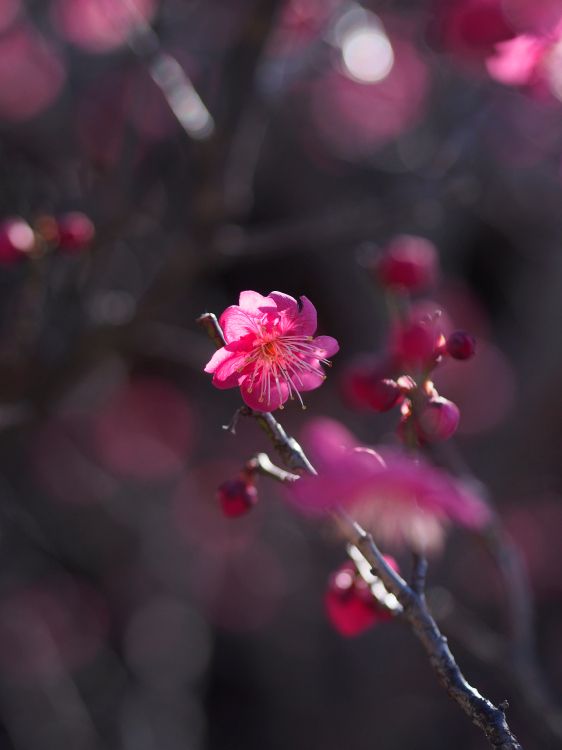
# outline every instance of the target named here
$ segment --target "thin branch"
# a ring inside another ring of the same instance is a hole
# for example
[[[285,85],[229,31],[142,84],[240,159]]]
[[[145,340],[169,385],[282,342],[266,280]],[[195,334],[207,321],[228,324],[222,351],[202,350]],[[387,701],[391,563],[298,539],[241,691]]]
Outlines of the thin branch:
[[[291,483],[299,479],[299,475],[288,472],[274,464],[266,453],[260,452],[246,463],[246,468],[248,471],[258,473],[282,483]]]
[[[414,592],[421,597],[425,595],[426,576],[428,565],[427,559],[422,555],[418,553],[413,553],[413,566],[411,586]]]
[[[502,577],[507,600],[508,625],[510,630],[508,640],[503,649],[502,667],[514,680],[523,699],[534,714],[543,730],[560,743],[562,739],[562,710],[555,703],[545,682],[536,652],[533,597],[525,564],[517,546],[502,526],[495,512],[495,505],[488,489],[475,477],[452,440],[440,447],[440,461],[451,471],[466,480],[478,483],[481,494],[494,513],[494,519],[482,533],[487,548],[494,559]]]
[[[448,646],[447,639],[442,635],[425,602],[399,575],[388,566],[370,534],[355,523],[350,530],[350,536],[357,535],[353,542],[362,552],[371,565],[374,573],[382,580],[386,588],[394,594],[404,609],[404,616],[410,624],[414,633],[420,641],[440,682],[450,696],[485,734],[492,747],[498,750],[521,750],[521,746],[508,727],[503,707],[497,707],[484,697],[465,679]]]
[[[424,595],[420,594],[389,566],[371,536],[342,510],[337,516],[347,532],[348,541],[360,551],[371,566],[374,575],[380,579],[388,591],[395,596],[402,607],[405,616],[429,657],[430,663],[443,687],[477,726],[482,729],[492,747],[498,750],[523,750],[507,725],[503,704],[497,707],[484,697],[466,681],[435,621],[428,610]],[[270,438],[275,448],[289,467],[315,475],[316,471],[296,441],[287,434],[271,414],[258,412],[243,407],[239,413],[254,417]],[[224,336],[215,315],[205,314],[197,320],[217,344],[224,345]],[[417,565],[416,587],[425,576],[425,568],[421,561]]]

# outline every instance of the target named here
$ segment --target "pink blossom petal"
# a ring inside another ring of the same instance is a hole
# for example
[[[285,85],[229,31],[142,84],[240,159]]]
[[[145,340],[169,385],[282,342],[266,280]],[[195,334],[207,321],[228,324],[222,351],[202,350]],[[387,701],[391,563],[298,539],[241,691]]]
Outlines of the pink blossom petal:
[[[301,435],[306,452],[310,452],[314,463],[332,465],[336,457],[356,447],[357,443],[353,434],[337,421],[325,418],[319,418],[308,421]]]
[[[319,358],[324,358],[332,356],[339,351],[339,344],[335,338],[328,336],[321,336],[314,338],[312,343],[316,347]]]
[[[251,381],[251,377],[246,377],[240,385],[241,394],[244,401],[252,410],[264,412],[273,411],[277,409],[288,400],[289,396],[288,386],[284,382],[280,382],[279,387],[272,381],[268,400],[260,400],[261,396],[262,384],[262,380],[255,379],[251,391],[249,389]]]
[[[222,314],[219,320],[220,325],[223,331],[226,341],[230,343],[231,341],[239,339],[251,333],[257,333],[257,325],[255,319],[252,314],[238,306],[234,305],[227,308]]]
[[[301,335],[313,335],[317,328],[317,314],[316,309],[307,297],[303,295],[300,299],[302,306],[298,319],[297,325]]]
[[[215,352],[205,368],[205,372],[214,373],[213,384],[219,388],[224,389],[237,386],[240,378],[240,369],[244,366],[245,355],[229,351],[225,346]]]
[[[503,84],[518,86],[527,84],[531,82],[544,51],[544,43],[538,38],[527,34],[523,34],[510,40],[496,44],[495,54],[486,60],[486,66],[491,77]]]
[[[279,292],[274,291],[269,294],[268,298],[272,299],[276,304],[278,312],[284,311],[288,311],[291,315],[296,316],[298,313],[298,304],[295,298],[289,295]]]
[[[325,376],[319,372],[310,372],[306,373],[302,373],[293,377],[294,380],[300,392],[311,391],[321,386],[325,380]],[[314,360],[310,363],[320,368],[319,360]]]
[[[239,300],[239,305],[242,309],[252,313],[259,313],[261,308],[275,308],[275,306],[268,297],[265,297],[254,291],[248,290],[240,293]]]

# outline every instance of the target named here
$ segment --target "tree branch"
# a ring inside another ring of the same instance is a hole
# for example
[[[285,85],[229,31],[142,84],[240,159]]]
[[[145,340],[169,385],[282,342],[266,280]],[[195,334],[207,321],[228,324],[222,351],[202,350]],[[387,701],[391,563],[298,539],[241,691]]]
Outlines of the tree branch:
[[[404,615],[428,655],[430,663],[440,682],[450,696],[485,734],[491,746],[497,750],[522,750],[521,746],[507,725],[503,704],[497,707],[484,697],[466,681],[434,619],[429,612],[423,592],[427,564],[421,556],[416,560],[412,587],[395,571],[388,565],[372,536],[342,510],[337,515],[348,541],[358,549],[371,566],[373,573],[381,580],[388,591],[394,595],[402,607]],[[316,471],[297,442],[289,436],[270,413],[255,412],[243,406],[239,413],[254,417],[271,440],[273,445],[286,464],[297,471],[316,475]],[[196,321],[202,325],[216,344],[222,346],[225,342],[224,336],[216,317],[208,312]]]

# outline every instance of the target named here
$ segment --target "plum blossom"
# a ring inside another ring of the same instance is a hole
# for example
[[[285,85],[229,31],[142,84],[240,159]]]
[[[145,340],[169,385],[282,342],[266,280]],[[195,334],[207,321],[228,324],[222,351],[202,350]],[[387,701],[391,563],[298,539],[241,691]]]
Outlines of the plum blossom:
[[[442,546],[446,528],[452,522],[468,528],[480,528],[490,520],[490,511],[484,502],[467,487],[444,471],[432,466],[420,457],[415,458],[399,450],[385,447],[375,450],[360,445],[351,433],[339,423],[329,419],[314,419],[306,425],[303,443],[318,471],[318,476],[304,476],[291,486],[290,500],[306,514],[319,514],[340,507],[344,509],[383,544],[396,547],[407,546],[425,552],[438,550]]]
[[[304,407],[300,393],[320,387],[326,378],[322,366],[331,364],[327,358],[340,350],[337,341],[329,336],[312,337],[317,327],[316,307],[304,296],[300,296],[300,304],[291,296],[278,292],[272,292],[266,297],[254,291],[245,291],[240,293],[239,304],[228,307],[219,319],[227,343],[216,352],[206,366],[205,371],[213,374],[213,384],[220,389],[240,387],[242,398],[249,407],[257,411],[272,411],[282,407],[287,400],[297,398]]]
[[[561,68],[562,46],[562,20],[553,28],[543,33],[523,33],[509,40],[496,44],[494,54],[487,58],[486,65],[490,76],[499,82],[507,85],[523,87],[540,96],[550,94],[559,100],[562,96],[562,79]]]

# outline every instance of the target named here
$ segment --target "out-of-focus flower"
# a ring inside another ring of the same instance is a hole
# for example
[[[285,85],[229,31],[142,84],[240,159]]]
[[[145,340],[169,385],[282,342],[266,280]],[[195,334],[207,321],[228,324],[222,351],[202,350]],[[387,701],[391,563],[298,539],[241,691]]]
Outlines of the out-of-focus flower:
[[[551,96],[562,101],[562,19],[555,27],[540,34],[525,33],[496,45],[494,53],[487,58],[486,65],[490,76],[501,83],[508,85],[523,87],[538,96]]]
[[[290,398],[297,397],[302,404],[301,392],[312,390],[320,386],[326,377],[321,364],[329,364],[326,358],[338,352],[339,346],[334,338],[327,336],[313,337],[317,326],[316,309],[304,295],[300,299],[300,306],[294,298],[275,291],[265,297],[253,291],[245,291],[240,294],[239,305],[230,306],[221,314],[220,322],[227,344],[217,351],[206,366],[205,371],[213,374],[213,384],[220,389],[239,387],[245,404],[258,411],[271,411],[281,407]]]
[[[492,55],[486,59],[486,67],[492,78],[507,85],[520,86],[526,86],[539,83],[541,75],[540,67],[549,46],[547,40],[528,34],[524,34],[497,44]]]
[[[35,235],[30,225],[23,219],[19,217],[13,217],[3,220],[0,224],[0,263],[8,265],[15,263],[23,259],[35,246]]]
[[[406,371],[430,367],[443,352],[447,334],[451,326],[448,316],[440,309],[431,302],[426,302],[413,306],[406,319],[396,322],[391,330],[388,345],[391,355],[401,369]]]
[[[183,394],[171,384],[155,378],[136,378],[116,390],[95,416],[94,427],[95,453],[104,466],[119,475],[143,481],[161,480],[180,473],[192,442],[193,422],[191,410]]]
[[[87,215],[81,212],[69,212],[59,217],[57,222],[58,228],[58,245],[61,250],[69,254],[77,253],[86,248],[91,242],[95,233],[94,225]]]
[[[34,29],[19,23],[0,38],[0,118],[14,122],[25,121],[40,114],[53,103],[61,90],[66,76],[64,65],[54,48]]]
[[[354,637],[369,629],[379,623],[392,619],[393,615],[391,611],[379,603],[372,589],[373,585],[363,579],[351,561],[346,561],[330,576],[324,600],[326,612],[330,622],[337,632],[346,637]],[[385,555],[385,560],[395,571],[399,570],[396,561],[391,557]],[[382,587],[381,581],[373,576],[372,580]]]
[[[93,53],[106,53],[126,43],[130,36],[150,20],[156,11],[157,4],[156,0],[56,0],[52,6],[52,19],[56,29],[72,43]]]
[[[349,363],[344,370],[340,383],[343,400],[350,406],[359,410],[373,410],[379,412],[388,411],[401,401],[402,392],[397,383],[393,380],[394,368],[392,362],[383,360],[375,356],[367,355],[361,355]]]
[[[374,152],[417,124],[423,116],[429,85],[429,72],[425,62],[403,30],[404,24],[389,17],[375,29],[369,21],[364,28],[354,25],[346,29],[340,40],[342,63],[313,82],[308,99],[313,126],[329,151],[342,158],[354,160]]]
[[[391,288],[402,288],[411,292],[415,292],[425,290],[436,282],[439,270],[438,255],[435,247],[432,242],[422,237],[407,235],[394,237],[375,264],[373,269],[378,279],[383,286]]]
[[[446,526],[450,521],[469,528],[479,528],[489,520],[489,510],[482,500],[443,470],[433,467],[421,458],[412,456],[395,449],[383,448],[375,450],[361,446],[350,432],[340,424],[328,419],[319,419],[308,422],[303,439],[304,445],[318,471],[318,476],[304,476],[291,486],[290,498],[304,513],[315,514],[342,507],[386,545],[406,545],[427,551],[438,549],[442,543]]]
[[[503,0],[438,0],[433,18],[439,45],[443,47],[457,58],[468,62],[481,61],[494,50],[494,45],[511,38],[517,33],[511,24]]]

